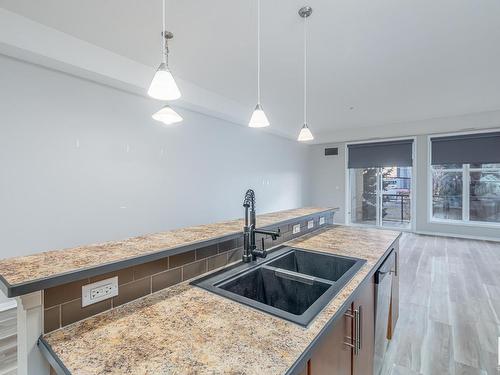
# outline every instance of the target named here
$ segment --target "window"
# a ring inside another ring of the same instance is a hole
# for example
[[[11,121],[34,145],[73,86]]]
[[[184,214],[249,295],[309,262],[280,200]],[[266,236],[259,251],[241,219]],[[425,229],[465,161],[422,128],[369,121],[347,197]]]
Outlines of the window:
[[[469,220],[471,221],[500,223],[500,164],[471,164],[469,168]]]
[[[482,133],[431,137],[431,159],[432,219],[437,220],[443,220],[450,222],[485,224],[500,224],[500,132],[486,132]]]
[[[474,164],[461,164],[435,165],[431,166],[432,178],[432,215],[433,219],[465,222],[500,223],[500,164],[486,164],[476,163]]]
[[[463,202],[463,171],[462,166],[452,165],[440,165],[432,167],[432,206],[433,217],[441,219],[462,220]]]
[[[413,153],[413,139],[401,139],[376,142],[348,144],[348,165],[349,180],[348,217],[350,223],[399,228],[411,228],[411,196]]]
[[[409,228],[411,224],[411,183],[412,167],[385,167],[381,168],[353,168],[349,170],[350,180],[350,222],[358,224],[367,224],[388,227]]]

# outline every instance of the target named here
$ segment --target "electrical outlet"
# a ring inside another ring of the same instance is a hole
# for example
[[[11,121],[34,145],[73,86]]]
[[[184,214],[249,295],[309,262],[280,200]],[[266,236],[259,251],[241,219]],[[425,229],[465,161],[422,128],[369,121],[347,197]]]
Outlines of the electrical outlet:
[[[312,229],[314,226],[314,222],[315,221],[312,220],[308,221],[307,227],[308,229]]]
[[[90,305],[118,295],[118,278],[116,275],[115,277],[103,280],[90,284],[82,286],[82,307]]]
[[[295,224],[297,225],[294,225],[292,230],[292,234],[295,234],[300,233],[300,224]]]
[[[325,217],[321,216],[323,217],[320,217],[319,221],[319,225],[321,225],[325,224]]]

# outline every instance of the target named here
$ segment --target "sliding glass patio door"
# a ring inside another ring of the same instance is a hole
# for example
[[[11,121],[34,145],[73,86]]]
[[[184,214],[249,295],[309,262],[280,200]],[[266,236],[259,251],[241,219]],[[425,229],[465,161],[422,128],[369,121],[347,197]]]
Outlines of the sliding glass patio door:
[[[403,228],[409,229],[411,225],[411,181],[412,167],[392,167],[390,168],[380,168],[380,175],[381,185],[380,202],[381,208],[379,222],[381,226]]]
[[[348,165],[349,187],[348,201],[350,223],[364,225],[406,229],[411,228],[412,197],[412,140],[404,142],[381,142],[377,143],[349,145]],[[395,166],[390,166],[392,162]]]
[[[378,183],[378,168],[357,168],[355,169],[349,169],[350,175],[350,219],[351,223],[372,225],[378,225],[379,208],[378,199],[379,194]]]

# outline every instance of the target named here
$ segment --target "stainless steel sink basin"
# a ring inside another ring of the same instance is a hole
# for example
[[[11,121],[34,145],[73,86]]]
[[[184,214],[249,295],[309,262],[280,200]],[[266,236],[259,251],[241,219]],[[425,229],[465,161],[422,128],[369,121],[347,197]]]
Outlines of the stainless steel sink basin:
[[[309,251],[284,246],[271,253],[267,259],[235,266],[193,281],[193,284],[217,294],[304,326],[308,325],[315,317],[354,275],[365,262],[364,260]]]

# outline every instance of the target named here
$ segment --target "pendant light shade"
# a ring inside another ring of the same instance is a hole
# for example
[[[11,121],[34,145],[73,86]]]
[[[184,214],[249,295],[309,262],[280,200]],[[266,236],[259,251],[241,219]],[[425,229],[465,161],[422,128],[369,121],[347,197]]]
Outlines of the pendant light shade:
[[[161,47],[162,55],[162,61],[157,70],[152,80],[148,91],[148,95],[153,98],[160,100],[175,100],[181,97],[181,93],[169,68],[168,63],[168,53],[169,55],[168,41],[173,39],[173,33],[166,31],[165,24],[165,0],[162,0],[162,49]]]
[[[298,13],[304,20],[304,98],[304,123],[299,133],[297,140],[301,142],[309,141],[314,139],[314,138],[307,124],[307,32],[306,28],[307,22],[308,17],[312,14],[312,7],[306,6],[300,9]]]
[[[165,124],[166,125],[170,125],[181,122],[184,119],[168,105],[165,105],[158,111],[152,115],[152,118],[157,121],[159,121]]]
[[[298,141],[309,141],[314,139],[314,138],[310,130],[307,125],[308,124],[304,124],[300,131],[298,138]]]
[[[257,104],[251,118],[249,123],[249,127],[258,128],[266,127],[270,125],[269,121],[268,121],[267,117],[260,104]]]
[[[181,97],[181,94],[179,89],[172,74],[165,63],[161,63],[155,74],[151,83],[148,91],[148,95],[153,98],[160,100],[175,100]]]
[[[248,126],[254,128],[260,128],[269,126],[270,124],[264,111],[260,103],[261,94],[260,83],[260,46],[260,0],[257,0],[257,104],[252,115]]]

